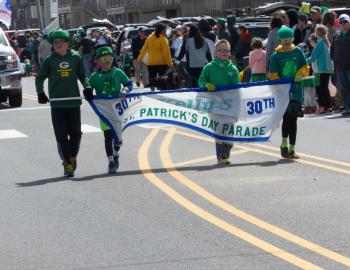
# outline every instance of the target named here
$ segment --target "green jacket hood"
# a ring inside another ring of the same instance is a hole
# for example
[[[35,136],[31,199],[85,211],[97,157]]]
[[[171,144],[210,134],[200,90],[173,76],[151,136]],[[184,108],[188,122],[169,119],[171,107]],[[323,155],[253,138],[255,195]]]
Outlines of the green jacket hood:
[[[215,59],[211,62],[215,65],[222,69],[224,69],[228,66],[232,64],[232,62],[229,58],[229,60],[226,60],[224,61],[217,58],[213,58]]]

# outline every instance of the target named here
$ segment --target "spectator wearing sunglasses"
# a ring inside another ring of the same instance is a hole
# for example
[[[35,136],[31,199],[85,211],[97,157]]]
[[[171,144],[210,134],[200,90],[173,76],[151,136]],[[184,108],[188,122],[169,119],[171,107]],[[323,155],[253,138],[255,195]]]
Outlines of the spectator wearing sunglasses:
[[[348,51],[350,47],[350,18],[347,14],[342,14],[339,18],[340,32],[335,35],[334,41],[331,47],[331,56],[334,62],[335,68],[339,75],[339,80],[341,88],[343,92],[345,110],[343,113],[344,116],[350,116],[350,55]]]

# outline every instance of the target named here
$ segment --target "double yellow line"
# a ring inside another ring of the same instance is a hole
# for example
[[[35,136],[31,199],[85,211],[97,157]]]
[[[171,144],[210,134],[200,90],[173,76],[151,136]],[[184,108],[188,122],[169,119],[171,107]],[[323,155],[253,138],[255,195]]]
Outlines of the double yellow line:
[[[37,101],[37,97],[38,96],[29,94],[23,93],[22,94],[23,98],[28,99],[26,100]]]
[[[350,175],[350,170],[329,165],[332,164],[344,167],[350,167],[350,163],[335,160],[331,159],[298,152],[298,155],[304,158],[310,159],[312,160],[301,159],[297,159],[292,161],[320,168],[339,173]],[[235,148],[243,150],[248,152],[249,151],[266,155],[274,157],[280,158],[279,148],[274,147],[258,143],[254,143],[254,147],[241,144],[236,145]],[[176,131],[177,134],[196,139],[209,142],[213,142],[215,140],[205,137],[191,133],[181,130]],[[188,161],[175,164],[177,165],[190,164],[195,163],[194,159],[193,161]],[[212,159],[208,157],[201,158],[205,160]],[[277,153],[275,153],[265,150],[271,150]]]
[[[145,140],[139,151],[138,157],[139,161],[139,165],[145,176],[148,180],[172,199],[194,214],[225,231],[265,251],[302,269],[322,269],[322,268],[298,257],[265,241],[260,239],[253,235],[219,218],[198,206],[177,192],[164,182],[152,172],[148,158],[148,151],[150,146],[153,142],[160,129],[154,129]],[[171,160],[169,153],[169,146],[176,132],[177,133],[192,137],[197,135],[181,131],[176,131],[175,128],[171,128],[162,143],[160,150],[160,155],[164,166],[173,177],[179,182],[206,200],[229,213],[258,227],[276,235],[302,247],[326,257],[336,262],[344,265],[350,267],[350,259],[344,256],[315,244],[277,227],[240,210],[229,204],[197,185],[184,175],[177,171]],[[241,152],[252,150],[244,146]],[[206,138],[199,136],[199,138],[207,140]],[[213,157],[205,157],[208,159]]]

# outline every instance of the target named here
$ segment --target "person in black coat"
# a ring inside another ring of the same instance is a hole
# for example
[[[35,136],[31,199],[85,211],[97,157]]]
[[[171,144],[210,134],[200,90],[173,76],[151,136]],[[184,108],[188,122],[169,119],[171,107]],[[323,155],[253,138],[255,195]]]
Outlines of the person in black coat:
[[[287,14],[289,26],[291,28],[294,30],[294,39],[293,44],[296,45],[297,45],[303,42],[304,39],[302,30],[298,24],[298,14],[296,10],[292,9],[288,10],[287,10],[286,14]]]
[[[133,38],[131,44],[131,48],[133,59],[133,64],[135,71],[135,76],[136,84],[139,88],[140,84],[140,80],[141,76],[142,73],[142,79],[144,87],[148,87],[149,83],[149,79],[148,70],[146,64],[142,62],[139,64],[137,63],[137,59],[146,40],[146,36],[144,30],[146,30],[142,27],[138,28],[138,32],[137,36]]]

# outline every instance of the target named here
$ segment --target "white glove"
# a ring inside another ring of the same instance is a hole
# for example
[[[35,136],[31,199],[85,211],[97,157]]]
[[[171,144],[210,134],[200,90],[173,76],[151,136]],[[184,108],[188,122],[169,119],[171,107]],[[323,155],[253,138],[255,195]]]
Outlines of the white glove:
[[[124,98],[126,94],[127,94],[129,89],[127,87],[123,87],[120,92],[119,95],[120,98]]]

